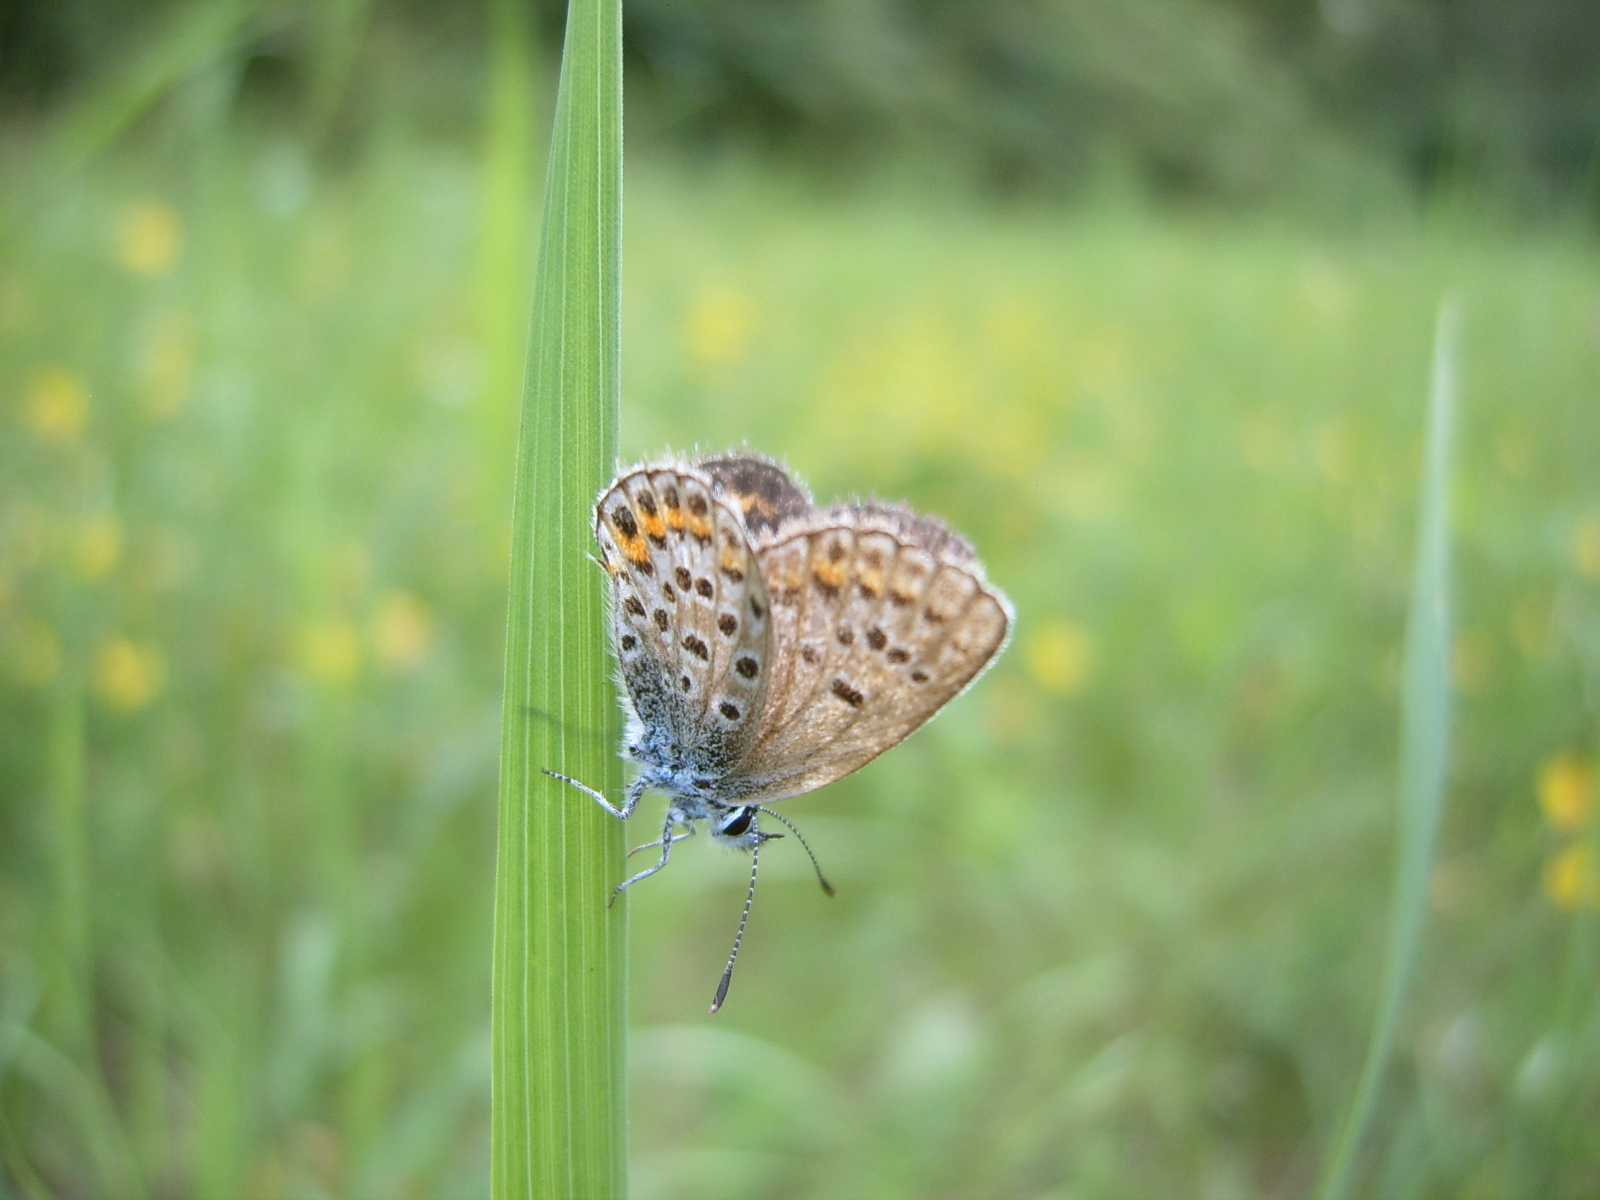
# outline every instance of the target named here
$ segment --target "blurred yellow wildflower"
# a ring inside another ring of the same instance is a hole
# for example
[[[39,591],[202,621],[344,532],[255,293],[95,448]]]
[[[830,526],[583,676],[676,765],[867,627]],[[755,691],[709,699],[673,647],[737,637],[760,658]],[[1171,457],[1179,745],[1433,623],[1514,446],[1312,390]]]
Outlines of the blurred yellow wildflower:
[[[1600,579],[1600,516],[1591,516],[1582,522],[1574,534],[1572,551],[1575,563],[1581,574],[1592,579]]]
[[[85,521],[77,532],[73,553],[74,566],[81,577],[89,581],[99,580],[111,572],[121,559],[123,544],[122,525],[112,514],[98,514]]]
[[[17,630],[13,639],[11,668],[17,681],[29,686],[42,686],[52,681],[59,671],[62,658],[61,642],[53,629],[41,622],[26,620]]]
[[[182,311],[165,313],[157,322],[143,348],[139,365],[140,406],[145,417],[153,422],[165,421],[177,415],[188,402],[196,352],[196,334],[192,318]]]
[[[348,684],[355,678],[361,663],[361,651],[359,634],[354,625],[344,619],[330,619],[307,626],[300,634],[298,650],[301,668],[314,680],[325,685],[336,686]]]
[[[703,290],[692,305],[686,321],[685,338],[691,359],[700,367],[727,366],[743,360],[758,317],[755,305],[749,295],[731,288],[717,287]]]
[[[1576,832],[1587,826],[1593,814],[1595,802],[1595,773],[1592,764],[1576,754],[1564,753],[1547,761],[1539,771],[1537,789],[1539,802],[1546,819],[1553,828],[1562,832]]]
[[[371,625],[371,635],[376,657],[383,666],[393,671],[413,670],[426,658],[433,641],[432,617],[427,607],[416,595],[396,590],[387,594],[379,600]]]
[[[1586,843],[1565,847],[1547,864],[1544,875],[1544,891],[1553,904],[1566,911],[1600,907],[1600,878],[1597,874],[1592,848]]]
[[[1074,695],[1083,689],[1091,676],[1093,664],[1093,645],[1090,636],[1083,628],[1068,620],[1056,619],[1033,633],[1026,643],[1025,660],[1029,671],[1040,686],[1049,691],[1066,696]]]
[[[33,373],[25,396],[24,415],[26,424],[40,439],[48,442],[63,443],[77,440],[86,429],[89,413],[89,395],[86,387],[78,375],[68,369],[48,366]]]
[[[102,645],[97,656],[94,675],[94,689],[104,704],[115,711],[131,713],[146,707],[163,688],[166,677],[165,660],[158,648],[121,637],[111,639]]]
[[[117,262],[131,273],[153,277],[168,274],[176,263],[182,249],[183,229],[180,216],[170,205],[156,201],[146,201],[127,206],[118,217],[115,233],[115,253]]]

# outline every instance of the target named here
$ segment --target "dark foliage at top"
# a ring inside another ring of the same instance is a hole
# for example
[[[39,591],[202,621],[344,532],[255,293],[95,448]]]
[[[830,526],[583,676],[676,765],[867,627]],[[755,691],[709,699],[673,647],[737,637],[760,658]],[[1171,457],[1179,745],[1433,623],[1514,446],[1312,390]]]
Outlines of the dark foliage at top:
[[[624,38],[631,71],[630,137],[695,149],[736,141],[851,173],[884,158],[932,152],[998,189],[1071,187],[1115,170],[1160,194],[1241,200],[1349,187],[1375,174],[1424,193],[1443,187],[1487,191],[1531,210],[1600,205],[1600,17],[1590,0],[1550,0],[1525,6],[1489,0],[1162,0],[1085,4],[1056,0],[853,0],[848,5],[810,0],[628,0]],[[331,96],[344,132],[360,134],[378,110],[374,93],[467,125],[479,110],[489,39],[487,10],[416,3],[332,6],[291,0],[266,5],[222,53],[237,56],[244,84],[277,98],[304,99],[325,118]],[[75,84],[139,50],[141,38],[103,35],[127,22],[106,0],[54,0],[13,5],[0,17],[0,97],[10,108],[51,106]],[[187,0],[146,5],[140,19],[150,40],[182,25]],[[536,0],[533,26],[554,57],[565,9],[559,0]]]

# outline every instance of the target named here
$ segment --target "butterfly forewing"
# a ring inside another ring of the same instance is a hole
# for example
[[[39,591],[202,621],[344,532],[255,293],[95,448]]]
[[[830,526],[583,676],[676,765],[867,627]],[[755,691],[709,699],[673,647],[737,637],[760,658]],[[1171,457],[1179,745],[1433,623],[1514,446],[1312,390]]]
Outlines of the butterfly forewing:
[[[753,538],[772,534],[788,523],[805,517],[812,509],[808,493],[780,467],[766,460],[746,455],[730,455],[702,460],[696,467],[709,476],[718,494],[740,512],[746,529]]]
[[[946,552],[941,526],[907,514],[905,521],[886,520],[882,510],[832,510],[815,527],[783,536],[757,552],[773,605],[774,664],[765,711],[739,772],[749,801],[771,800],[810,791],[855,770],[914,731],[977,676],[1003,645],[1010,625],[1009,607],[971,559]]]
[[[766,590],[738,513],[714,494],[711,480],[699,471],[655,467],[621,476],[596,503],[596,535],[612,584],[614,644],[635,714],[646,728],[666,729],[674,744],[689,750],[715,750],[715,758],[730,762],[743,754],[762,704],[769,654]]]

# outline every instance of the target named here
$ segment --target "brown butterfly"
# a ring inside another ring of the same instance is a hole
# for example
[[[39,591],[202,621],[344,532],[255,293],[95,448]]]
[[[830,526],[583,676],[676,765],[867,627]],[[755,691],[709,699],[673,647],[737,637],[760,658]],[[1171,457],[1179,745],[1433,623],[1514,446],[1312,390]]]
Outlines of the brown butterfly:
[[[969,544],[937,521],[891,504],[863,503],[816,509],[804,488],[771,461],[732,454],[695,463],[665,462],[626,470],[602,493],[595,509],[595,533],[611,586],[612,640],[626,694],[626,751],[643,768],[619,807],[577,780],[546,772],[588,794],[618,819],[630,818],[645,791],[655,787],[671,797],[660,839],[634,850],[660,849],[659,861],[618,885],[612,898],[666,866],[672,846],[709,819],[713,838],[751,851],[752,873],[734,944],[710,1008],[716,1013],[726,997],[750,913],[762,843],[784,835],[761,832],[759,818],[769,817],[797,835],[828,894],[833,893],[803,835],[770,804],[823,787],[859,768],[909,735],[976,679],[1004,647],[1014,616],[1008,598],[988,581]]]

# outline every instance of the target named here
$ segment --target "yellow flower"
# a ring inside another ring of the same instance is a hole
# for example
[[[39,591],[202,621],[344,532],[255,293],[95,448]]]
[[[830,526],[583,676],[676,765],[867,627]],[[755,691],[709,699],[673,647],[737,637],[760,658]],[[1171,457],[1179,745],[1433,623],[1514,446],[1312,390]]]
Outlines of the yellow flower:
[[[1568,752],[1547,761],[1540,769],[1537,786],[1539,802],[1546,819],[1554,829],[1564,832],[1574,832],[1583,829],[1588,823],[1593,813],[1595,798],[1595,780],[1593,766],[1583,758]]]
[[[1592,579],[1600,579],[1600,516],[1592,516],[1582,522],[1574,534],[1573,543],[1573,557],[1578,570],[1583,575]]]
[[[118,219],[115,235],[115,252],[118,263],[131,273],[152,277],[164,275],[172,270],[181,252],[183,233],[181,218],[171,206],[158,201],[146,201],[126,207]]]
[[[299,641],[299,658],[303,670],[315,681],[330,686],[340,686],[352,682],[360,668],[361,652],[359,635],[354,625],[343,619],[331,619],[308,626],[302,631]]]
[[[1027,668],[1042,688],[1066,696],[1074,695],[1083,689],[1092,673],[1093,647],[1090,637],[1081,627],[1067,620],[1055,620],[1034,633],[1027,642],[1025,657]]]
[[[371,624],[371,635],[377,660],[390,670],[403,671],[415,668],[426,658],[432,643],[433,633],[431,616],[425,604],[413,594],[395,591],[380,599]]]
[[[690,356],[697,365],[704,367],[727,366],[741,361],[745,356],[757,316],[754,302],[744,293],[725,287],[703,290],[691,308],[686,321],[685,338]]]
[[[192,319],[183,312],[173,312],[164,315],[157,323],[143,349],[139,369],[141,409],[148,420],[159,422],[173,418],[186,404],[189,397],[196,350],[196,336]]]
[[[1600,907],[1600,879],[1597,875],[1592,848],[1586,844],[1567,846],[1547,864],[1544,875],[1544,889],[1547,896],[1555,906],[1566,911]]]
[[[120,561],[123,543],[122,528],[116,517],[109,514],[100,514],[89,519],[78,530],[74,552],[74,564],[81,577],[90,581],[101,579],[111,572]]]
[[[42,686],[52,681],[59,671],[62,658],[62,648],[59,638],[49,626],[37,621],[26,621],[19,629],[13,643],[11,668],[19,682],[29,686]]]
[[[30,380],[25,399],[24,412],[26,424],[42,441],[64,443],[77,440],[86,429],[89,413],[89,394],[81,379],[72,371],[59,367],[48,367],[36,371]]]
[[[132,713],[146,707],[160,691],[165,683],[166,671],[164,658],[156,647],[138,643],[126,638],[118,637],[110,640],[101,647],[97,657],[94,678],[94,687],[103,702],[111,709],[125,713]]]

